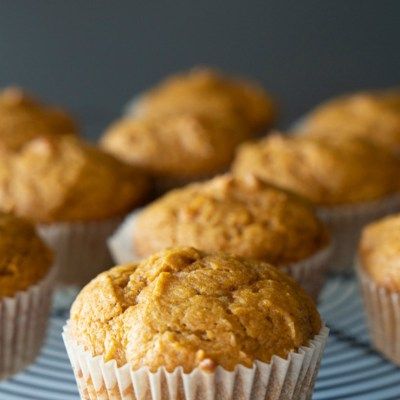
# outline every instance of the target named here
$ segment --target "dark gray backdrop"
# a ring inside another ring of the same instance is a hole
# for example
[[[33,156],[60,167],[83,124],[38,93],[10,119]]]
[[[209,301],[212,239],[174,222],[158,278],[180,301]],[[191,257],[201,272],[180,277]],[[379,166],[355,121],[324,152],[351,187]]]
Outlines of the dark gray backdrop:
[[[288,123],[317,102],[331,95],[355,89],[400,84],[400,1],[329,1],[325,0],[261,1],[216,0],[120,1],[0,0],[0,85],[19,84],[51,101],[64,104],[83,117],[89,137],[95,137],[108,122],[117,115],[125,101],[132,95],[171,72],[201,63],[214,65],[230,71],[250,75],[261,81],[280,98],[283,109],[283,124]]]

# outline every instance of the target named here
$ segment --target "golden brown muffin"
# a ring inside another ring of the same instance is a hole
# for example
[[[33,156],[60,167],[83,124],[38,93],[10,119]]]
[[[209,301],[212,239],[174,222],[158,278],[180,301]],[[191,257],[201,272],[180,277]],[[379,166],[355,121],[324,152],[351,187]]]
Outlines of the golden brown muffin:
[[[241,78],[226,76],[210,68],[197,68],[168,78],[139,98],[131,111],[136,115],[162,115],[179,112],[194,111],[213,116],[230,115],[238,117],[254,132],[260,132],[271,126],[275,118],[276,112],[274,103],[267,93],[258,85]]]
[[[251,176],[243,179],[225,175],[204,183],[191,185],[171,192],[148,206],[140,213],[135,224],[133,247],[139,256],[146,256],[168,247],[177,246],[192,246],[208,252],[224,252],[273,263],[275,265],[286,265],[309,257],[328,244],[328,239],[324,226],[318,219],[309,204],[296,196],[271,185],[263,183]]]
[[[134,370],[147,365],[153,372],[163,365],[169,372],[180,366],[187,372],[199,366],[209,370],[219,365],[228,370],[233,370],[239,363],[250,367],[255,360],[269,362],[274,355],[285,357],[292,351],[308,343],[321,329],[321,321],[314,302],[292,279],[267,263],[244,260],[221,254],[210,255],[192,248],[174,248],[156,254],[143,261],[116,267],[101,274],[87,285],[78,296],[71,309],[71,333],[75,340],[94,356],[101,355],[107,360],[115,359],[119,367],[128,362]]]
[[[244,144],[240,147],[232,168],[234,174],[239,175],[251,174],[302,195],[320,206],[331,206],[347,204],[354,204],[376,200],[397,192],[399,187],[399,174],[400,168],[399,159],[388,150],[365,139],[350,137],[313,137],[296,135],[287,137],[276,134],[256,142]]]
[[[359,253],[360,265],[376,283],[389,289],[389,290],[400,291],[400,214],[396,214],[382,219],[368,225],[363,231],[359,247]]]
[[[307,118],[301,129],[315,135],[332,135],[355,136],[365,137],[396,150],[400,150],[400,89],[392,89],[390,90],[363,92],[337,98],[327,102],[316,108]]]
[[[212,174],[217,173],[226,168],[232,160],[236,146],[246,138],[245,129],[241,123],[233,124],[227,121],[190,112],[186,113],[166,115],[161,117],[149,117],[132,119],[128,118],[122,119],[111,126],[101,140],[101,144],[104,149],[127,162],[140,168],[157,177],[185,179],[206,177]]]
[[[119,161],[110,155],[71,136],[65,136],[58,138],[43,137],[35,139],[29,142],[16,154],[11,154],[3,151],[0,158],[0,209],[4,211],[11,211],[36,222],[86,221],[107,218],[120,215],[130,210],[142,200],[148,188],[148,182],[146,178],[133,168]]]
[[[0,213],[0,298],[12,296],[19,291],[25,290],[30,286],[35,284],[46,275],[50,268],[53,258],[51,253],[37,234],[32,224],[25,220],[14,216],[10,214]]]
[[[28,141],[35,137],[49,135],[72,135],[77,134],[77,126],[71,117],[65,112],[60,109],[42,104],[33,99],[20,89],[14,87],[10,87],[0,91],[0,144],[12,150],[17,150]]]

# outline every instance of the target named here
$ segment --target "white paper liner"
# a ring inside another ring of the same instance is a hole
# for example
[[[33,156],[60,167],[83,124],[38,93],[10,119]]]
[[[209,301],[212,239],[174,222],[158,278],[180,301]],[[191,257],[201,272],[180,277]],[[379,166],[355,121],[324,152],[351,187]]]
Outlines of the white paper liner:
[[[400,367],[400,292],[391,291],[376,284],[363,270],[361,266],[357,266],[357,271],[361,287],[362,293],[370,336],[373,346],[388,359]]]
[[[64,284],[72,284],[82,286],[103,271],[112,267],[112,260],[106,243],[107,239],[122,221],[121,217],[102,220],[83,222],[42,224],[38,225],[38,232],[49,246],[54,252],[56,257],[55,263],[58,270],[58,282]]]
[[[312,296],[317,301],[319,294],[322,289],[325,282],[329,266],[329,261],[331,257],[333,246],[329,245],[307,259],[284,266],[279,267],[300,283]],[[133,239],[136,219],[142,210],[138,209],[126,217],[123,222],[108,240],[108,245],[114,261],[118,264],[123,264],[139,260],[142,258],[135,253],[134,243]]]
[[[53,266],[45,277],[40,281],[26,290],[18,292],[12,297],[6,297],[0,300],[0,379],[2,380],[22,370],[34,361],[40,350],[46,334],[47,323],[50,311],[52,299],[52,295],[56,274],[56,270]]]
[[[295,352],[291,352],[286,359],[274,356],[270,363],[256,362],[249,368],[239,365],[232,371],[228,371],[219,366],[214,372],[207,372],[198,367],[187,375],[180,367],[170,373],[161,367],[157,372],[151,372],[145,367],[133,371],[128,364],[118,368],[114,359],[105,363],[101,356],[93,357],[74,341],[69,332],[68,322],[64,328],[63,337],[82,399],[114,400],[118,399],[129,400],[250,400],[270,399],[269,400],[311,399],[313,389],[323,352],[329,332],[329,328],[323,327],[318,335],[313,338],[307,346],[303,346]]]
[[[384,199],[377,201],[354,205],[348,205],[326,208],[320,207],[316,209],[319,216],[326,224],[331,232],[334,243],[334,248],[329,267],[331,271],[342,272],[351,272],[353,268],[355,254],[363,227],[373,221],[400,210],[400,194],[395,194]]]

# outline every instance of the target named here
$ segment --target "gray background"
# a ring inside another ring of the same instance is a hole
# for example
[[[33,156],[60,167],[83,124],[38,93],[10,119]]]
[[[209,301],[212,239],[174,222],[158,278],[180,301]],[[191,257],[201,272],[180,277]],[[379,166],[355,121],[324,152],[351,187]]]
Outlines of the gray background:
[[[400,1],[327,1],[323,0],[263,1],[212,0],[200,1],[80,1],[0,0],[0,85],[19,84],[40,95],[47,100],[66,105],[80,116],[84,123],[87,134],[92,137],[98,135],[105,125],[118,115],[123,104],[133,95],[171,72],[199,64],[210,64],[234,72],[253,76],[279,97],[283,110],[281,125],[285,125],[324,98],[345,91],[368,87],[378,87],[398,84],[400,79]]]

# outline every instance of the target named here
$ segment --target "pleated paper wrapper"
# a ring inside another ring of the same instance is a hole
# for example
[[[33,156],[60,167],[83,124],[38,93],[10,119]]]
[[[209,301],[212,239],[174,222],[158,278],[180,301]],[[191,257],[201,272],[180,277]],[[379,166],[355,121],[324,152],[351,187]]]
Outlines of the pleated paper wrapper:
[[[182,369],[177,367],[172,373],[161,368],[155,373],[144,367],[134,371],[127,364],[118,368],[114,359],[105,363],[101,356],[93,357],[75,342],[69,332],[68,322],[64,328],[63,337],[77,382],[80,394],[82,399],[99,400],[216,400],[259,400],[263,399],[276,400],[302,400],[311,399],[312,393],[329,330],[325,327],[312,339],[308,345],[300,348],[295,352],[291,352],[286,359],[274,356],[270,363],[256,362],[249,368],[239,365],[232,372],[219,367],[213,372],[207,372],[198,367],[190,373],[184,373]]]
[[[363,227],[373,221],[395,212],[400,211],[400,194],[396,194],[381,200],[372,202],[355,205],[348,205],[326,208],[320,207],[316,209],[319,216],[327,225],[332,235],[334,243],[334,247],[329,269],[335,272],[351,272],[353,268],[355,254]]]
[[[38,232],[49,246],[54,252],[56,257],[56,266],[58,270],[58,282],[62,284],[83,286],[100,273],[108,269],[112,266],[112,259],[107,246],[107,239],[115,230],[122,221],[121,217],[96,221],[42,224],[38,225]]]
[[[287,273],[300,283],[312,296],[314,299],[318,299],[319,294],[324,285],[329,267],[328,265],[331,257],[333,246],[329,245],[307,259],[281,267],[281,269]],[[114,261],[118,264],[123,264],[142,259],[135,253],[133,237],[135,226],[135,222],[141,210],[137,210],[128,216],[112,236],[108,239],[108,245]]]
[[[371,340],[374,347],[388,359],[400,367],[400,292],[392,291],[378,285],[364,272],[361,266],[357,266],[357,271],[361,287],[366,316]]]
[[[25,290],[17,293],[12,297],[6,297],[0,300],[0,379],[5,379],[22,370],[34,361],[39,353],[45,337],[48,319],[51,307],[53,290],[56,274],[56,270],[53,266],[45,277],[39,282]]]

